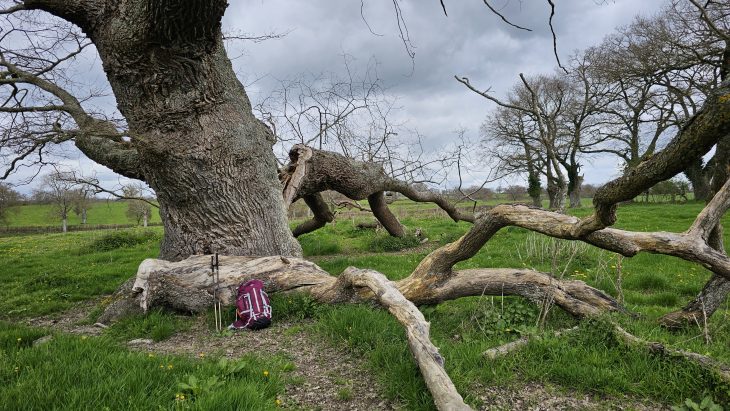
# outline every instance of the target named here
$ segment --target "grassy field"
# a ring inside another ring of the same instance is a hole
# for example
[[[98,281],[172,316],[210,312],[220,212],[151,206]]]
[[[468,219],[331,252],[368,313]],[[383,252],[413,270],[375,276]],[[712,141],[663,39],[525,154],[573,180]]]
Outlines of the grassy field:
[[[53,215],[53,207],[49,204],[29,204],[10,208],[7,220],[4,226],[11,227],[20,227],[61,225],[61,219]],[[94,201],[88,210],[87,219],[87,224],[92,225],[131,224],[135,224],[137,221],[126,216],[127,207],[127,203],[123,201]],[[81,224],[81,218],[72,212],[68,215],[68,224],[71,226]],[[160,222],[159,214],[154,207],[150,220],[151,223]]]
[[[109,338],[54,334],[50,342],[34,347],[32,341],[50,333],[45,330],[31,328],[0,322],[0,408],[7,410],[36,410],[59,409],[77,410],[96,409],[102,410],[145,409],[217,409],[268,410],[277,408],[277,395],[283,391],[284,377],[290,366],[284,359],[276,357],[263,358],[248,356],[234,362],[202,358],[197,359],[178,356],[161,356],[127,350]]]
[[[210,410],[238,386],[241,404],[258,404],[251,410],[273,407],[286,379],[261,381],[244,372],[240,381],[224,376],[214,361],[174,357],[154,361],[126,350],[118,342],[139,337],[162,339],[186,327],[189,320],[160,313],[124,321],[110,328],[102,337],[86,339],[59,335],[50,346],[33,347],[27,342],[50,331],[15,325],[21,319],[62,312],[79,302],[107,295],[134,273],[141,259],[156,256],[162,228],[153,228],[0,238],[0,319],[0,363],[0,397],[19,401],[22,392],[35,392],[39,409],[46,391],[66,397],[70,404],[80,404],[109,390],[109,377],[121,373],[127,391],[102,398],[111,409],[138,408],[137,396],[158,398],[144,403],[144,409],[179,407],[177,383],[194,374],[200,379],[224,381],[200,395],[194,406]],[[538,308],[516,297],[471,297],[421,309],[432,325],[432,337],[446,359],[447,370],[468,402],[479,406],[479,386],[517,386],[533,381],[559,390],[568,388],[592,395],[615,397],[618,404],[624,395],[672,404],[712,397],[718,404],[727,402],[730,389],[709,373],[682,360],[662,358],[622,344],[608,331],[604,318],[582,323],[577,332],[555,338],[553,331],[575,326],[575,321],[557,308],[551,308],[545,328],[537,327]],[[340,345],[363,357],[390,397],[397,399],[410,410],[432,410],[433,404],[405,343],[403,330],[387,312],[368,306],[320,306],[302,295],[295,298],[273,298],[277,319],[305,320],[303,330]],[[612,318],[631,332],[646,339],[705,354],[730,364],[730,311],[722,308],[710,320],[712,342],[706,345],[698,328],[672,334],[656,326],[657,317],[679,308],[699,291],[710,274],[704,268],[672,257],[644,254],[621,261],[625,306],[640,315],[636,318],[617,315]],[[406,277],[431,248],[457,239],[470,225],[420,216],[425,207],[396,203],[396,209],[411,208],[402,220],[409,229],[421,228],[430,242],[413,250],[401,248],[414,245],[414,241],[392,239],[383,233],[356,229],[352,223],[369,217],[348,218],[300,238],[305,254],[335,276],[349,265],[377,269],[392,279]],[[554,254],[561,257],[556,275],[583,280],[616,296],[618,256],[583,245],[550,239],[510,227],[499,232],[476,256],[456,267],[528,267],[550,271]],[[620,207],[617,227],[635,230],[685,231],[703,205],[691,203],[678,205],[633,205]],[[525,348],[500,360],[487,361],[481,352],[525,335],[537,336]],[[66,371],[70,363],[88,358],[104,366],[92,372],[83,388],[76,388]],[[286,370],[286,361],[280,358],[264,357],[245,360],[252,367]],[[259,392],[266,382],[265,396],[249,398],[244,392]],[[590,212],[589,207],[573,211],[580,216]],[[175,369],[154,369],[173,363]],[[139,388],[148,383],[151,394]]]

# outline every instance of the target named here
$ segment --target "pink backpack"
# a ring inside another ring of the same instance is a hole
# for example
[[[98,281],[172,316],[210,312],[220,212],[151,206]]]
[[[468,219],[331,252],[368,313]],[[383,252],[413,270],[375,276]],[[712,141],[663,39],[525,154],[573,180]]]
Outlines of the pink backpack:
[[[238,329],[247,329],[256,330],[266,328],[271,324],[272,310],[269,298],[264,289],[264,283],[260,280],[254,279],[241,284],[238,289],[236,304],[236,320],[228,328],[233,330]]]

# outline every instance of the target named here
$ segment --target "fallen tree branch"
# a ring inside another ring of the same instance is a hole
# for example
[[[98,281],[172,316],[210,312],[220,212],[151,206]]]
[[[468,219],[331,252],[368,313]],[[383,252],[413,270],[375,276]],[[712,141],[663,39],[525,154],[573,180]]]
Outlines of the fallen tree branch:
[[[280,171],[280,179],[285,187],[285,201],[289,201],[293,192],[289,188],[296,188],[295,195],[291,201],[320,193],[329,190],[333,190],[355,201],[367,199],[371,210],[390,234],[401,238],[406,232],[381,198],[385,191],[397,192],[416,202],[434,202],[455,221],[474,221],[473,215],[462,213],[444,197],[439,194],[431,192],[419,192],[407,183],[388,176],[381,165],[371,162],[361,162],[333,152],[314,149],[299,144],[292,147],[290,154],[290,163]],[[321,219],[308,225],[309,232],[322,227],[325,220]],[[302,156],[303,150],[310,152],[312,157]],[[311,209],[316,214],[318,210]],[[305,175],[297,174],[301,172]],[[301,235],[303,230],[299,230]]]
[[[730,279],[714,273],[697,296],[680,310],[668,313],[658,320],[661,325],[670,329],[677,329],[706,323],[708,318],[724,304],[730,291]],[[698,222],[702,222],[702,229],[699,233],[709,246],[717,251],[726,255],[724,244],[723,227],[721,221],[722,214],[726,211],[727,205],[722,212],[707,213],[703,210],[697,218],[693,227],[699,226]],[[730,135],[726,135],[719,140],[712,160],[716,165],[713,170],[712,185],[712,191],[716,193],[728,192],[727,183],[730,170],[727,166],[730,162]],[[712,222],[702,218],[703,214],[716,221],[714,227],[710,228]],[[718,198],[716,194],[709,202],[716,202]]]
[[[313,219],[308,220],[294,228],[292,232],[295,238],[323,227],[328,223],[334,221],[335,216],[333,212],[332,212],[320,193],[315,193],[315,194],[302,197],[304,201],[313,213]]]
[[[694,363],[703,368],[714,372],[726,383],[730,383],[730,367],[702,354],[672,348],[658,342],[652,342],[646,341],[629,333],[619,326],[614,323],[614,334],[623,342],[628,345],[643,348],[647,350],[651,353],[668,357],[678,357]]]
[[[154,307],[161,307],[183,312],[203,312],[214,302],[213,291],[215,286],[217,298],[226,305],[234,305],[237,285],[254,277],[265,281],[267,292],[305,292],[321,303],[350,303],[376,300],[388,308],[405,327],[411,349],[437,405],[440,410],[468,409],[443,368],[443,359],[430,341],[427,324],[415,304],[429,304],[465,296],[493,294],[498,295],[515,294],[539,303],[549,296],[562,308],[578,317],[592,316],[608,310],[620,309],[619,304],[605,294],[579,281],[561,281],[546,274],[530,270],[483,269],[456,271],[424,276],[414,272],[410,277],[395,283],[390,282],[380,273],[349,268],[338,277],[333,277],[314,264],[302,259],[276,256],[255,258],[251,257],[221,256],[219,281],[216,285],[209,273],[209,255],[197,255],[178,262],[148,259],[141,264],[133,284],[117,294],[99,321],[109,322],[138,309],[145,312]]]
[[[578,238],[611,225],[616,221],[616,209],[618,203],[632,199],[657,183],[670,178],[686,169],[693,160],[704,155],[723,137],[730,134],[730,81],[725,80],[709,94],[701,109],[682,126],[676,135],[663,150],[630,170],[622,176],[607,183],[598,189],[593,198],[595,212],[592,216],[584,218],[572,233]]]
[[[350,266],[339,277],[342,281],[357,287],[366,287],[371,290],[380,304],[387,308],[390,313],[404,326],[410,349],[439,410],[472,410],[464,402],[444,368],[444,359],[430,340],[429,331],[430,326],[416,306],[402,295],[393,283],[388,280],[383,274],[370,270],[361,270]]]
[[[538,304],[548,295],[554,299],[555,304],[576,317],[589,317],[608,311],[623,310],[610,296],[580,281],[555,279],[548,274],[526,269],[474,269],[453,272],[436,283],[413,275],[394,283],[401,294],[416,305],[431,304],[469,296],[490,295],[514,295],[523,297]],[[374,298],[373,294],[361,291],[354,293],[337,284],[337,279],[313,263],[299,258],[274,256],[268,257],[258,257],[220,256],[220,284],[217,293],[221,302],[227,305],[234,305],[238,285],[255,277],[264,281],[268,293],[296,291],[305,292],[321,303],[346,303],[370,301]],[[132,295],[144,312],[153,307],[171,308],[177,311],[193,313],[205,311],[212,303],[214,282],[209,275],[209,256],[200,255],[176,262],[153,259],[145,259],[138,269]]]
[[[488,349],[482,353],[482,355],[492,360],[509,354],[527,345],[535,336],[526,335],[521,337],[518,339],[502,345]],[[569,333],[579,330],[578,326],[554,332],[554,336],[557,337]]]

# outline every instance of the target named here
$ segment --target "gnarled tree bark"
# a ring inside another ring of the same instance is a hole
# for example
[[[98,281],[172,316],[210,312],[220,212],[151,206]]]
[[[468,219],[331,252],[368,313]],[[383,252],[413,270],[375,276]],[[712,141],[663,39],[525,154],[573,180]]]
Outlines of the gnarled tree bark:
[[[252,114],[251,105],[227,58],[222,40],[221,19],[228,3],[222,0],[181,2],[172,0],[71,1],[31,0],[21,3],[17,8],[44,10],[78,25],[94,42],[120,110],[128,123],[130,142],[122,142],[100,137],[100,130],[90,130],[96,121],[79,114],[73,118],[84,133],[76,139],[77,146],[94,160],[120,173],[146,181],[156,191],[165,232],[160,253],[162,259],[179,260],[195,254],[217,252],[239,255],[301,255],[301,249],[289,230],[272,148],[275,140],[271,131]],[[63,109],[74,115],[69,103],[65,101]]]

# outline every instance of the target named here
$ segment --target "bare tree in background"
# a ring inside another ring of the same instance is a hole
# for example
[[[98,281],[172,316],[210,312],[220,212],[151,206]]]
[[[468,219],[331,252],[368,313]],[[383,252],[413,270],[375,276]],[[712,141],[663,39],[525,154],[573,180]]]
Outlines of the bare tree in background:
[[[152,208],[148,201],[143,201],[144,187],[140,184],[127,184],[122,189],[122,194],[127,205],[126,216],[135,221],[138,226],[142,222],[143,227],[147,227],[151,216]]]
[[[60,219],[62,224],[62,232],[66,233],[68,225],[68,215],[73,211],[76,194],[76,185],[72,180],[70,173],[58,171],[45,175],[42,180],[41,189],[43,197],[51,204],[50,215],[51,217]]]
[[[527,188],[523,186],[519,185],[510,185],[503,190],[503,193],[509,196],[510,200],[515,201],[519,200],[525,196],[528,192]]]
[[[485,157],[497,160],[498,175],[502,177],[517,173],[525,173],[527,177],[527,192],[531,199],[533,206],[542,208],[540,175],[544,162],[544,157],[540,155],[537,145],[538,141],[534,138],[534,125],[524,112],[503,107],[498,107],[490,115],[481,126],[482,139],[480,145]]]
[[[508,110],[514,110],[525,115],[531,124],[527,126],[520,126],[524,119],[515,114],[517,131],[531,133],[523,138],[521,134],[512,135],[524,146],[524,159],[528,169],[528,179],[531,179],[529,162],[533,162],[533,166],[539,163],[543,166],[534,168],[545,176],[547,183],[547,189],[550,209],[563,209],[568,187],[568,181],[562,168],[560,159],[561,145],[566,141],[560,127],[571,91],[569,84],[565,79],[556,75],[550,76],[543,75],[529,80],[520,74],[521,83],[514,87],[506,100],[501,100],[490,94],[488,90],[482,91],[474,87],[467,78],[455,78],[472,91]],[[503,131],[502,135],[509,138],[509,131]],[[533,161],[534,157],[539,157],[540,161]]]
[[[72,198],[74,214],[80,217],[82,225],[87,224],[88,210],[93,206],[94,192],[93,188],[87,185],[81,184],[74,189]]]
[[[726,46],[722,35],[708,26],[695,6],[685,1],[681,2],[675,1],[663,9],[661,13],[651,17],[638,17],[630,24],[605,39],[603,43],[587,52],[593,65],[596,81],[614,85],[613,102],[605,112],[615,119],[613,130],[613,148],[606,148],[605,152],[616,154],[624,160],[627,170],[649,157],[665,144],[672,132],[694,116],[709,92],[718,86],[720,81]],[[696,198],[709,200],[711,194],[709,187],[714,160],[704,164],[702,158],[696,158],[685,173],[692,183]],[[727,11],[722,4],[713,2],[706,10],[714,14],[716,22],[722,22]]]

